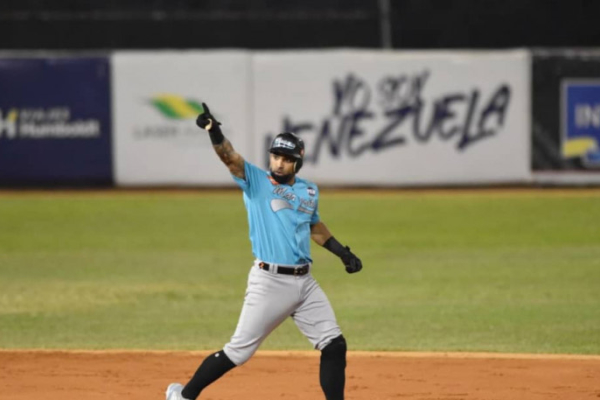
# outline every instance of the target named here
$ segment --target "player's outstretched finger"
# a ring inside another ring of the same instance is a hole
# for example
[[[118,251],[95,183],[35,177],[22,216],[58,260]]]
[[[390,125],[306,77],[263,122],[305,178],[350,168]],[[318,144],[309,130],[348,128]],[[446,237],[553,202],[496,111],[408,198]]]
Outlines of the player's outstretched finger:
[[[202,105],[204,111],[202,111],[206,114],[210,114],[210,111],[206,103],[203,102]]]

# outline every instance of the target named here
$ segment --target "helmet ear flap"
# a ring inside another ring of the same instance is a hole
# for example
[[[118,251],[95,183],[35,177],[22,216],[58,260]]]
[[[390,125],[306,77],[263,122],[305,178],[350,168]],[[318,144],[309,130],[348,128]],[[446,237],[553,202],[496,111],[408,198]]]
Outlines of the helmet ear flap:
[[[303,159],[305,151],[304,148],[304,142],[300,139],[299,138],[299,143],[300,149],[299,154],[300,152],[300,158],[296,161],[295,166],[295,173],[299,173],[298,172],[301,168],[303,164]]]

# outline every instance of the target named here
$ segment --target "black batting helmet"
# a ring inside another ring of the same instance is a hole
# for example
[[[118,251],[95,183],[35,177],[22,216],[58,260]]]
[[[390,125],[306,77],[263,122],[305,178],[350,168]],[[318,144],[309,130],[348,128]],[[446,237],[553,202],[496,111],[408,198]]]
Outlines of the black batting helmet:
[[[290,156],[296,159],[295,170],[296,174],[302,166],[305,149],[304,141],[294,133],[290,132],[284,132],[277,135],[274,139],[269,150],[270,153],[288,156]]]

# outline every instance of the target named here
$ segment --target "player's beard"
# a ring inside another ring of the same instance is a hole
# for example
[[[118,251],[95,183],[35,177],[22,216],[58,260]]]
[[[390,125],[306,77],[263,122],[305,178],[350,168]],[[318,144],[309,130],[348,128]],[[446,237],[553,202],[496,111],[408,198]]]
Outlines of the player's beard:
[[[291,181],[295,174],[294,173],[283,175],[281,175],[276,173],[272,170],[270,170],[271,175],[275,181],[279,183],[280,184],[285,184]]]

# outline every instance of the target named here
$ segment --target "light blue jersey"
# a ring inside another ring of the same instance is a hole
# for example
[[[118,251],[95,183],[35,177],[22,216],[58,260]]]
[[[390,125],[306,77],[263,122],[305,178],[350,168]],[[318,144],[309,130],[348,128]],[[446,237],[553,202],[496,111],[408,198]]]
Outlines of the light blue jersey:
[[[245,161],[245,180],[232,176],[244,193],[244,202],[248,213],[249,233],[254,257],[266,262],[287,265],[295,265],[312,262],[310,255],[310,241],[311,237],[310,226],[320,221],[318,210],[318,200],[319,192],[315,183],[296,177],[293,185],[279,184],[272,178],[268,172],[259,168]]]

